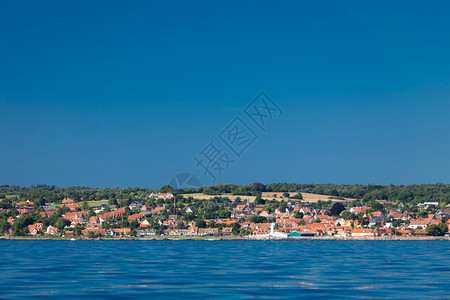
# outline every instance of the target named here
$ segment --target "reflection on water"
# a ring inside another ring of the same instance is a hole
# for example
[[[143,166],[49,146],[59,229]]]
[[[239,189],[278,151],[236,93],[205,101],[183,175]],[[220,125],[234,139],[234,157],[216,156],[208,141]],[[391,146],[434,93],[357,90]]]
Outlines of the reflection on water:
[[[450,243],[443,241],[213,241],[0,241],[1,256],[0,265],[0,298],[59,298],[63,297],[122,298],[148,297],[197,299],[202,298],[314,299],[332,298],[379,299],[387,298],[402,299],[415,299],[450,298]]]

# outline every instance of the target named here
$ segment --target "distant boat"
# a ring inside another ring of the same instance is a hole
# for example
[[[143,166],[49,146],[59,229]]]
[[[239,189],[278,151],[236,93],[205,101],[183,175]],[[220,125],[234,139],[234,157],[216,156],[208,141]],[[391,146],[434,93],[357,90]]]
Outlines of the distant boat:
[[[71,238],[70,241],[75,241],[75,239],[73,238]]]

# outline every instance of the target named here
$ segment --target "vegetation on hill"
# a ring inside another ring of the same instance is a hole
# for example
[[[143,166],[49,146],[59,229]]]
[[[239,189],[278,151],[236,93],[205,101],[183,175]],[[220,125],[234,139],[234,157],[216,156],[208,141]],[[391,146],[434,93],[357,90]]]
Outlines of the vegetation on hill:
[[[169,186],[163,186],[159,191],[164,192],[172,192],[176,194],[187,194],[202,193],[208,195],[234,195],[259,196],[264,192],[275,192],[290,193],[296,199],[302,196],[297,192],[321,194],[336,198],[354,198],[366,202],[377,200],[416,204],[431,200],[439,201],[444,206],[450,203],[450,185],[440,183],[436,184],[408,185],[350,185],[316,184],[275,183],[266,185],[261,183],[255,183],[246,185],[222,184],[197,188],[180,189],[176,190]],[[0,199],[25,200],[52,203],[57,203],[64,198],[89,201],[102,200],[109,200],[114,203],[117,199],[128,200],[144,197],[155,190],[142,188],[110,188],[70,187],[59,187],[43,185],[24,187],[4,185],[0,187]],[[3,200],[1,206],[8,205]]]
[[[185,193],[202,193],[210,195],[221,195],[225,194],[240,195],[258,195],[263,192],[288,192],[292,194],[297,192],[321,194],[338,198],[340,197],[360,199],[361,201],[366,202],[373,200],[383,200],[395,202],[411,203],[415,204],[430,200],[435,200],[440,202],[441,204],[446,205],[450,203],[450,185],[440,183],[436,184],[408,185],[346,185],[324,184],[306,184],[284,183],[275,183],[266,185],[259,183],[254,183],[250,185],[221,184],[213,186],[207,186],[196,189],[189,189],[182,191]]]
[[[325,225],[335,227],[338,217],[348,222],[340,225],[378,228],[392,222],[387,228],[392,228],[396,234],[411,234],[412,230],[418,229],[417,233],[439,236],[445,235],[448,229],[446,223],[450,214],[449,209],[444,209],[450,202],[450,186],[442,184],[399,186],[308,184],[290,184],[284,183],[270,184],[254,183],[250,185],[223,184],[187,189],[175,189],[167,185],[162,187],[159,191],[139,188],[106,188],[70,187],[64,188],[42,185],[28,187],[8,186],[0,186],[0,235],[11,234],[15,235],[44,234],[44,228],[63,234],[70,231],[72,235],[102,236],[108,233],[115,234],[124,234],[124,228],[128,229],[128,234],[135,235],[144,228],[153,231],[152,235],[192,234],[200,229],[207,229],[203,234],[231,234],[247,235],[251,232],[258,233],[270,230],[263,223],[277,223],[277,227],[289,232],[300,226],[309,226],[309,231]],[[309,197],[316,194],[327,195],[320,200],[308,202]],[[409,221],[418,223],[408,228]],[[319,230],[324,235],[325,227]],[[403,228],[396,233],[395,228]],[[303,200],[302,192],[307,200]],[[419,231],[426,228],[426,232]]]

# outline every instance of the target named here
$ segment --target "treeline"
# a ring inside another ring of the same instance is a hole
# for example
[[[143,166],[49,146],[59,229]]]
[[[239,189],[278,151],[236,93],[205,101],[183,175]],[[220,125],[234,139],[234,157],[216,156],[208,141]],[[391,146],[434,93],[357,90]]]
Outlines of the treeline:
[[[395,202],[397,201],[405,203],[421,203],[430,200],[435,200],[445,205],[450,203],[450,185],[442,184],[405,185],[346,185],[324,184],[306,184],[284,183],[276,183],[265,185],[261,183],[254,183],[250,185],[244,185],[222,184],[211,186],[207,186],[196,189],[192,189],[184,190],[184,192],[201,193],[212,195],[221,195],[225,194],[240,195],[258,195],[263,192],[283,192],[294,193],[299,192],[321,194],[336,197],[354,198],[366,202],[373,200],[385,200]]]
[[[322,194],[338,198],[354,198],[366,202],[374,200],[385,200],[389,201],[416,204],[431,200],[439,201],[443,205],[450,204],[450,185],[440,183],[436,184],[410,185],[351,185],[317,184],[275,183],[265,185],[257,182],[252,184],[241,185],[229,184],[221,184],[197,188],[181,189],[175,189],[166,185],[161,188],[159,192],[171,192],[178,194],[202,193],[210,195],[249,195],[257,196],[264,192],[279,192],[288,193],[292,196],[298,192]],[[0,186],[0,199],[29,200],[41,203],[56,203],[65,198],[70,198],[78,201],[82,199],[86,201],[108,199],[106,200],[121,199],[128,200],[147,197],[151,192],[155,192],[159,190],[140,188],[95,188],[74,186],[65,188],[45,185],[40,185],[28,187],[10,186]]]
[[[95,188],[74,186],[72,187],[58,187],[45,185],[41,185],[26,187],[2,185],[4,186],[0,186],[0,199],[13,198],[16,200],[27,200],[40,202],[55,203],[59,202],[64,198],[70,198],[78,201],[82,199],[88,201],[107,199],[129,199],[142,198],[156,190],[140,188]]]

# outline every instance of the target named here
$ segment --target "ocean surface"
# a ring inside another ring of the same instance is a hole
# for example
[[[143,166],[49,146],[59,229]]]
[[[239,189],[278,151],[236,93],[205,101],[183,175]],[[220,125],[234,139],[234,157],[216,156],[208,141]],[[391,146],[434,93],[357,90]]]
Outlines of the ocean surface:
[[[174,299],[327,299],[450,299],[450,243],[446,241],[28,241],[15,241],[1,240],[0,245],[0,298],[78,298],[133,299],[137,298]]]

